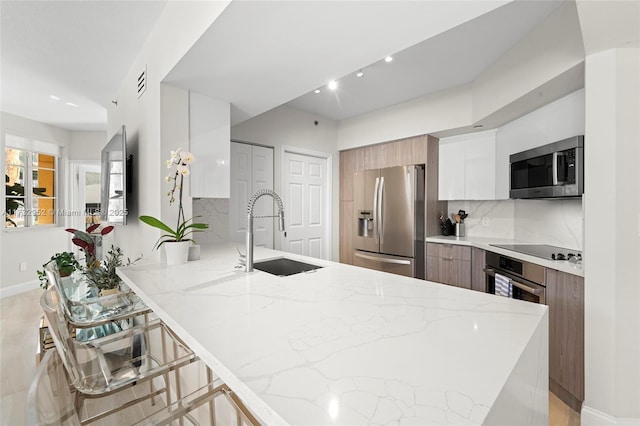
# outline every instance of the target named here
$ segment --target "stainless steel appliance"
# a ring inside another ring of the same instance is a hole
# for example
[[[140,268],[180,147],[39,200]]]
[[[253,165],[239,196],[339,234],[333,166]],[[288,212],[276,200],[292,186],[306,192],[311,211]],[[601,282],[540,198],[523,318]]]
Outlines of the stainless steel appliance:
[[[502,275],[510,287],[509,297],[532,302],[544,304],[545,300],[546,285],[545,278],[545,269],[543,266],[511,258],[506,256],[491,252],[486,252],[486,266],[484,270],[486,277],[486,291],[492,294],[496,294],[496,274]]]
[[[584,155],[583,150],[584,136],[577,136],[525,151],[510,156],[510,198],[559,198],[581,196],[584,191]]]
[[[354,250],[354,265],[424,279],[425,271],[425,165],[411,165],[356,172],[354,182],[354,216],[356,223],[356,232],[352,239]]]
[[[579,250],[565,248],[556,246],[536,244],[504,244],[506,245],[491,244],[492,246],[509,250],[549,260],[567,260],[573,263],[582,262],[582,254]]]

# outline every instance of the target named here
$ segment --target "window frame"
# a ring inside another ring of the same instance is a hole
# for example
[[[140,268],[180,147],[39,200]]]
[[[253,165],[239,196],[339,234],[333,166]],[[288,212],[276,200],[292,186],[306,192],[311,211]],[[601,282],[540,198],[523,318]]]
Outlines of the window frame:
[[[24,208],[27,213],[24,217],[24,224],[21,226],[9,226],[6,217],[9,213],[5,211],[5,221],[3,227],[4,232],[17,232],[29,229],[41,229],[59,226],[60,222],[60,205],[61,201],[59,184],[60,180],[60,148],[54,144],[32,140],[14,135],[6,134],[3,156],[6,174],[6,166],[13,165],[24,168]],[[52,213],[53,223],[39,224],[35,222],[38,215],[34,214],[38,208],[36,200],[41,198],[33,192],[34,173],[40,169],[53,171],[53,196],[41,197],[44,199],[53,200]],[[10,163],[6,155],[7,149],[13,149],[21,151],[25,153],[24,165]],[[53,157],[53,168],[36,166],[33,163],[37,155],[44,155]],[[7,196],[5,192],[5,208]]]

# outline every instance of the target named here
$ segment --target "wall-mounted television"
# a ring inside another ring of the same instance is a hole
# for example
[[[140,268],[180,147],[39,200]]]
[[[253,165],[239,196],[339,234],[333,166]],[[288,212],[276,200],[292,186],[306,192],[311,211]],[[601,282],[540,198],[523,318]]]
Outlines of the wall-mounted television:
[[[131,193],[131,166],[132,158],[127,153],[126,130],[124,124],[101,151],[101,220],[113,224],[119,224],[126,225],[128,212],[127,205],[128,197]]]

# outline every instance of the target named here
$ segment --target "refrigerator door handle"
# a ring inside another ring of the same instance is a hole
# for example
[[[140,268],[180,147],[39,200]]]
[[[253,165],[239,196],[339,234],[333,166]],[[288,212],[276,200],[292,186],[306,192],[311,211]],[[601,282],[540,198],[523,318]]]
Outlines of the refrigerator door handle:
[[[378,211],[378,196],[379,190],[380,178],[376,177],[373,198],[373,207],[374,237],[374,241],[378,244],[379,233],[378,224],[379,220]]]
[[[384,177],[380,177],[380,186],[378,194],[379,194],[378,207],[378,219],[379,217],[378,224],[378,228],[380,244],[384,243],[383,242],[384,230],[383,203],[384,199]]]
[[[398,264],[406,265],[410,265],[412,263],[408,260],[396,259],[384,258],[376,256],[367,255],[356,251],[354,254],[354,256],[364,259],[369,260],[376,261],[381,263]]]

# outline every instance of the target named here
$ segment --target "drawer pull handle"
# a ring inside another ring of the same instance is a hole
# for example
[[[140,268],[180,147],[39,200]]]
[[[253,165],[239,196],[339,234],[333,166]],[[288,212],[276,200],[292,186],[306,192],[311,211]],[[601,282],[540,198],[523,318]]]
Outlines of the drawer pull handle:
[[[382,263],[397,264],[405,265],[409,265],[412,263],[408,260],[396,259],[384,258],[373,256],[367,255],[360,253],[357,252],[353,254],[355,256],[363,259],[375,261]]]

